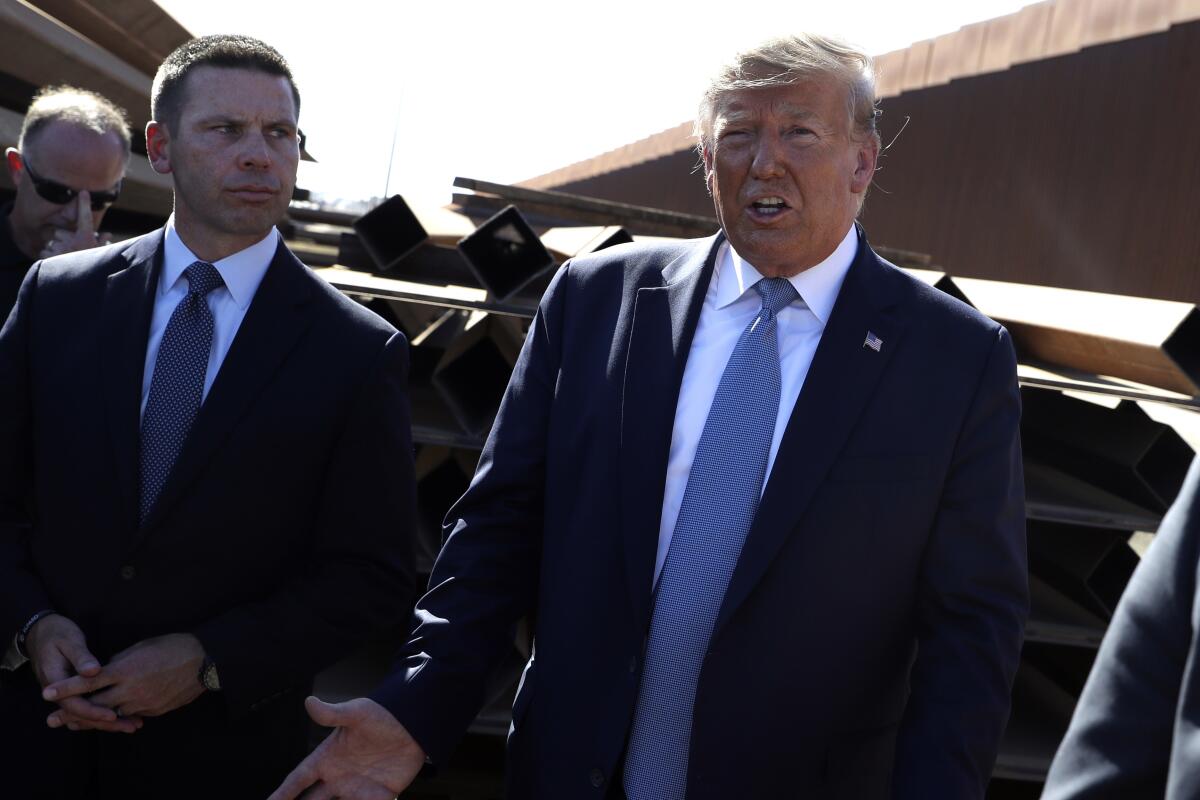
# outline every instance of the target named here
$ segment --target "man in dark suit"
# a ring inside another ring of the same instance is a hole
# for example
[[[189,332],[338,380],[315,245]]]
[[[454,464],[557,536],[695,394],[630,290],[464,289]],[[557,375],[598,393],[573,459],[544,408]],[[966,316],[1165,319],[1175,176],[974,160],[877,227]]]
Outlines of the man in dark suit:
[[[426,757],[442,765],[481,705],[485,675],[509,646],[515,620],[531,617],[536,640],[514,704],[509,741],[508,796],[526,798],[982,798],[1006,720],[1027,605],[1023,498],[1014,353],[1007,332],[991,321],[877,258],[854,221],[875,169],[878,150],[870,58],[832,39],[803,35],[774,41],[739,57],[708,90],[698,122],[701,154],[723,233],[706,240],[614,248],[565,264],[540,304],[471,486],[448,515],[449,536],[437,562],[401,667],[369,698],[333,706],[310,700],[313,719],[338,728],[273,796],[284,799],[319,781],[318,797],[381,798],[404,788]]]
[[[1197,590],[1200,567],[1200,460],[1194,461],[1180,493],[1127,586],[1115,612],[1064,739],[1052,763],[1043,800],[1095,800],[1125,798],[1161,798],[1183,800],[1200,796],[1200,763],[1195,756],[1200,745],[1200,676],[1197,672],[1197,624],[1200,619],[1200,595]]]
[[[263,797],[306,750],[308,728],[302,705],[315,673],[370,635],[403,621],[412,598],[410,530],[414,499],[405,384],[407,342],[386,323],[334,291],[293,257],[274,226],[288,208],[298,164],[298,96],[286,63],[275,50],[249,37],[219,36],[190,41],[167,58],[156,76],[146,144],[153,169],[173,176],[176,209],[164,229],[125,243],[37,262],[0,337],[0,620],[9,679],[0,694],[0,794],[20,798]]]

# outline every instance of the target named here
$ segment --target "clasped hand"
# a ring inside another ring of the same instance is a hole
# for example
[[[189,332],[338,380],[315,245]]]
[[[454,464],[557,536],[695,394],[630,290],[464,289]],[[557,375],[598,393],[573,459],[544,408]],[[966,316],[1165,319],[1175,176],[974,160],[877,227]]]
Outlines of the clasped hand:
[[[88,651],[82,631],[67,618],[55,614],[40,621],[28,639],[30,656],[45,699],[60,706],[46,718],[51,728],[64,727],[73,730],[97,730],[132,733],[143,727],[143,717],[161,715],[190,703],[204,692],[197,677],[205,653],[198,639],[189,634],[171,634],[142,641],[117,654],[104,666]]]

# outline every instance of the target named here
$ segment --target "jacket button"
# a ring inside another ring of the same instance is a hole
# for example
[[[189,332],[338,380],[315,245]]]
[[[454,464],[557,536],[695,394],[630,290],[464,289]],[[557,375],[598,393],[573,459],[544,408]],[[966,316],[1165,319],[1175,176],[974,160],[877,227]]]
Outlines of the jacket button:
[[[638,664],[637,657],[635,656],[631,656],[628,663],[628,669],[631,674],[636,673]]]
[[[120,576],[122,579],[127,581],[132,580],[136,577],[136,570],[134,566],[130,565],[123,565],[120,570]]]
[[[594,768],[590,774],[590,781],[592,786],[598,789],[602,787],[605,781],[603,772],[598,768]]]

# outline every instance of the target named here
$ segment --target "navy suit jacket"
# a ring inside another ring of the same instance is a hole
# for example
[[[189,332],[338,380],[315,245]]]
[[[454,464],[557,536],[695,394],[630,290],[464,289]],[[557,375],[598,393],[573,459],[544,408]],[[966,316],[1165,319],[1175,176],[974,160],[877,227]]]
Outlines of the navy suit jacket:
[[[1049,772],[1043,800],[1123,800],[1127,798],[1166,798],[1170,800],[1188,800],[1200,796],[1200,664],[1197,653],[1197,632],[1200,628],[1200,596],[1197,591],[1200,562],[1200,461],[1194,460],[1185,484],[1130,581],[1118,605],[1068,729]]]
[[[6,647],[25,620],[42,608],[55,609],[80,625],[92,650],[102,661],[138,641],[173,632],[193,632],[218,666],[223,690],[154,720],[133,736],[47,730],[44,719],[54,706],[42,703],[28,666],[3,691],[0,761],[6,788],[13,775],[46,777],[35,765],[43,758],[62,773],[100,763],[133,766],[132,788],[164,796],[146,775],[169,775],[174,797],[213,778],[229,788],[219,796],[265,795],[305,751],[307,726],[301,704],[315,674],[370,634],[405,621],[412,600],[411,527],[415,500],[405,380],[408,344],[388,324],[327,286],[280,244],[156,504],[143,524],[138,523],[139,410],[149,322],[162,259],[162,230],[128,242],[41,261],[26,276],[15,312],[0,333],[0,646]],[[22,746],[30,744],[35,762],[16,766]],[[125,795],[110,782],[103,784],[112,797]]]
[[[877,258],[860,233],[859,247],[821,340],[717,619],[695,699],[687,797],[981,798],[1005,723],[1028,602],[1015,357],[1007,332],[992,321]],[[651,586],[674,413],[684,366],[722,237],[703,240],[613,248],[564,264],[542,300],[471,486],[447,517],[448,537],[421,602],[405,664],[375,693],[437,762],[444,760],[480,706],[487,669],[510,647],[513,622],[526,615],[534,620],[535,646],[514,705],[509,744],[510,797],[600,798],[616,778],[632,718],[652,607]],[[863,345],[869,330],[883,341],[879,352]]]

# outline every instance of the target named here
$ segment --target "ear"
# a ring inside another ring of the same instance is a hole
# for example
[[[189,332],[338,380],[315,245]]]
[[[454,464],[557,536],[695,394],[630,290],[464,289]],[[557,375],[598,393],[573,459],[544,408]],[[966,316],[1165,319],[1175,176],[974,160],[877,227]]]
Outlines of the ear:
[[[24,170],[23,163],[19,152],[16,148],[10,147],[5,150],[6,163],[11,181],[15,187],[19,182],[19,179]]]
[[[170,137],[166,128],[162,123],[151,120],[147,123],[145,135],[149,162],[154,171],[161,174],[167,174],[171,172],[170,157],[169,153]]]
[[[851,190],[853,194],[860,194],[865,192],[869,186],[874,176],[880,148],[878,139],[874,136],[867,136],[858,148],[855,169],[852,175]]]

